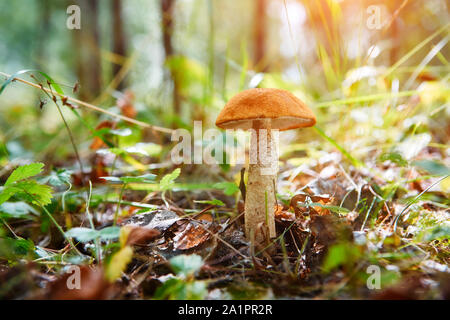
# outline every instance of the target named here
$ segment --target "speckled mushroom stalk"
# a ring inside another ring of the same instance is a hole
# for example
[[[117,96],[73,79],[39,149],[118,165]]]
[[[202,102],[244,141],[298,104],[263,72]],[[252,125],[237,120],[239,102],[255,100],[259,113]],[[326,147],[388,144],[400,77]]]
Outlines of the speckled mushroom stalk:
[[[278,164],[277,146],[274,137],[274,130],[287,130],[312,126],[316,123],[315,115],[304,103],[291,93],[285,90],[265,88],[256,88],[240,92],[228,101],[216,120],[216,126],[225,129],[236,129],[251,130],[252,134],[250,146],[250,162],[248,170],[248,179],[245,203],[245,230],[247,238],[256,243],[261,244],[276,236],[275,224],[276,194],[276,179]]]
[[[262,243],[276,236],[274,212],[276,203],[276,179],[278,162],[278,158],[276,154],[276,142],[273,138],[270,119],[268,120],[254,120],[251,133],[250,152],[250,158],[248,170],[248,178],[246,191],[245,212],[245,228],[246,238],[253,239],[258,243]]]

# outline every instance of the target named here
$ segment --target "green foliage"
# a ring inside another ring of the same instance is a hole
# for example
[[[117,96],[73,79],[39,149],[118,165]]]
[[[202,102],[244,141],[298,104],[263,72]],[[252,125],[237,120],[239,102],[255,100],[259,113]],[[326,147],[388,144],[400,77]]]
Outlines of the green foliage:
[[[37,212],[30,205],[25,202],[21,201],[17,201],[19,202],[5,202],[0,205],[0,217],[3,218],[31,218],[30,213],[37,214]]]
[[[219,183],[214,184],[214,185],[215,188],[223,190],[225,194],[226,195],[230,196],[235,194],[235,193],[239,192],[239,187],[233,182],[221,182]]]
[[[172,188],[174,184],[174,182],[179,176],[181,172],[181,170],[182,169],[178,168],[171,173],[166,175],[161,179],[160,184],[160,190],[162,191],[166,191]]]
[[[437,225],[429,230],[425,231],[422,237],[424,241],[442,240],[450,238],[450,225],[449,223],[447,224]]]
[[[194,254],[192,255],[179,255],[169,260],[172,268],[177,275],[177,277],[166,280],[161,287],[159,287],[155,293],[154,299],[188,300],[203,300],[207,293],[207,287],[206,282],[193,280],[193,275],[202,267],[203,263],[202,258],[199,256]]]
[[[346,208],[337,206],[320,204],[321,203],[316,203],[312,202],[314,203],[298,203],[297,206],[302,207],[313,207],[317,206],[322,208],[327,209],[335,213],[344,214],[346,214],[350,212],[351,211]]]
[[[136,176],[130,176],[116,177],[112,176],[100,177],[101,179],[114,183],[126,183],[124,184],[133,183],[151,183],[155,181],[156,175],[152,174],[144,174],[146,175]]]
[[[359,258],[361,254],[357,247],[356,247],[350,243],[339,243],[330,247],[322,267],[324,272],[327,273],[340,266],[350,266]]]
[[[5,183],[5,186],[8,186],[15,182],[34,176],[42,172],[42,168],[44,167],[44,163],[32,163],[32,164],[20,166],[13,171]]]
[[[225,205],[222,201],[217,199],[212,199],[214,200],[194,200],[195,203],[206,204],[218,206],[223,206]]]
[[[51,202],[52,194],[52,189],[48,186],[40,184],[34,180],[25,180],[40,173],[44,165],[41,163],[34,163],[28,165],[20,166],[13,171],[7,180],[3,189],[0,193],[0,205],[14,196],[31,203],[41,206],[45,206]]]
[[[23,239],[14,239],[6,237],[2,237],[4,238],[0,238],[0,258],[5,258],[9,260],[17,260],[23,257],[29,256],[33,256],[35,248],[34,244],[31,240]]]
[[[380,156],[380,161],[384,161],[388,160],[402,167],[407,166],[408,162],[404,159],[403,158],[401,154],[394,152],[390,153],[385,153]]]
[[[75,238],[79,241],[84,243],[100,238],[101,240],[105,240],[118,239],[120,232],[120,228],[113,226],[111,227],[107,227],[103,229],[99,230],[89,229],[91,228],[77,227],[73,228],[66,232],[65,231],[66,236],[70,237]]]
[[[203,263],[202,258],[199,256],[194,254],[192,255],[179,255],[171,259],[170,260],[170,264],[175,273],[179,276],[184,278],[192,276],[196,272],[202,267]]]
[[[428,172],[433,175],[439,176],[443,176],[450,175],[450,168],[439,162],[430,160],[418,160],[420,161],[415,161],[411,164],[422,169]]]
[[[40,181],[44,183],[48,183],[51,185],[56,187],[70,184],[72,171],[64,169],[53,169],[49,175]]]

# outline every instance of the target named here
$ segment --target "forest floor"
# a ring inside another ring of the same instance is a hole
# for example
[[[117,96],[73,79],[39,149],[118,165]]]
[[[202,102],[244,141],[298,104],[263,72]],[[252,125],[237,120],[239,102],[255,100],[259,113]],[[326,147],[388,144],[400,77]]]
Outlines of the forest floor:
[[[358,160],[318,128],[313,143],[293,145],[281,155],[278,177],[278,207],[276,213],[277,236],[264,246],[252,246],[243,235],[243,184],[239,169],[191,165],[175,166],[162,160],[167,141],[141,143],[154,131],[103,120],[97,127],[81,152],[68,152],[64,161],[56,160],[48,149],[42,163],[23,160],[27,151],[13,144],[5,144],[0,179],[3,186],[0,192],[0,298],[5,299],[290,299],[450,299],[449,192],[448,147],[428,141],[438,140],[443,131],[437,127],[424,130],[419,134],[405,133],[405,139],[395,148],[379,148],[376,142]],[[392,125],[385,128],[385,133],[398,130]],[[415,102],[418,97],[411,97],[406,104]],[[80,160],[85,170],[79,170]]]

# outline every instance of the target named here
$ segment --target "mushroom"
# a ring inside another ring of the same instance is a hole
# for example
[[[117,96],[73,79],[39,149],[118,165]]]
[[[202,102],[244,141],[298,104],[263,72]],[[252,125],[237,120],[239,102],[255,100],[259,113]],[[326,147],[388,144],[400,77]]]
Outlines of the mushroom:
[[[275,130],[287,130],[312,126],[316,123],[316,119],[312,111],[299,99],[291,93],[285,90],[268,88],[255,88],[242,91],[231,98],[220,113],[216,120],[216,125],[223,129],[242,129],[251,131],[250,152],[250,161],[248,171],[248,178],[245,202],[245,233],[247,238],[258,243],[262,243],[276,236],[275,224],[276,194],[276,178],[278,166],[277,144]]]

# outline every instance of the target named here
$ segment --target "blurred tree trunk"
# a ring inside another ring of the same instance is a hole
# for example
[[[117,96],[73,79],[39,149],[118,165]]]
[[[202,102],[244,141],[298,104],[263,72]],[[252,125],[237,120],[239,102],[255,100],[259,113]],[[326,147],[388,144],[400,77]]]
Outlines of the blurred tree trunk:
[[[85,28],[82,26],[83,33],[88,37],[88,59],[87,63],[89,66],[89,77],[87,77],[90,97],[93,98],[97,97],[101,93],[102,81],[101,59],[100,44],[100,36],[98,20],[98,10],[99,0],[85,0],[87,9],[85,14],[86,20]]]
[[[162,31],[164,48],[166,60],[174,54],[172,43],[172,39],[174,22],[173,12],[175,3],[175,0],[161,0]],[[171,75],[173,84],[173,103],[174,113],[179,116],[181,116],[181,101],[179,93],[179,87],[175,76],[173,71],[171,71]]]
[[[46,52],[46,40],[48,36],[50,29],[50,18],[52,10],[49,0],[43,0],[41,8],[41,15],[40,19],[41,23],[41,29],[39,33],[39,40],[37,43],[37,68],[41,70],[45,70]]]
[[[113,41],[113,53],[125,57],[126,55],[126,48],[127,48],[125,35],[123,27],[122,16],[122,0],[112,0],[112,8],[111,6],[112,11]],[[118,74],[122,66],[114,62],[112,71],[113,73],[113,77]],[[119,90],[123,89],[124,85],[124,80],[118,86]]]
[[[265,60],[266,48],[266,15],[265,15],[267,3],[266,0],[255,0],[256,9],[255,7],[254,26],[254,62],[255,68],[257,72],[267,72],[267,64]]]
[[[77,81],[79,84],[78,95],[81,100],[87,100],[88,96],[89,96],[88,91],[88,86],[86,82],[84,61],[83,56],[84,56],[83,51],[84,46],[83,35],[83,15],[81,18],[81,29],[79,30],[77,29],[71,30],[73,46],[74,50],[74,59]],[[73,1],[69,0],[67,2],[67,6],[73,5]]]

